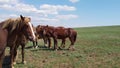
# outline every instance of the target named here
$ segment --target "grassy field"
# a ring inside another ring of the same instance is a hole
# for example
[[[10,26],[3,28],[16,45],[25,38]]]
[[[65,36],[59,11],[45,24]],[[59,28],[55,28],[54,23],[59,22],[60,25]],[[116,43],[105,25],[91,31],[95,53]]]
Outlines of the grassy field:
[[[68,39],[66,42],[66,48],[62,50],[54,51],[50,49],[42,47],[43,45],[43,41],[41,40],[39,40],[39,44],[40,48],[36,49],[30,47],[32,47],[32,43],[30,42],[26,45],[25,54],[25,59],[27,63],[25,64],[21,64],[21,52],[20,54],[21,48],[19,48],[18,58],[17,61],[17,65],[16,63],[15,68],[120,68],[120,26],[107,26],[105,27],[94,27],[78,28],[74,29],[78,32],[77,38],[77,42],[76,40],[75,46],[74,44],[76,50],[74,51],[65,50],[68,48],[68,47],[70,43]],[[61,42],[62,41],[59,41],[59,45]],[[5,50],[8,51],[8,50],[9,49]]]

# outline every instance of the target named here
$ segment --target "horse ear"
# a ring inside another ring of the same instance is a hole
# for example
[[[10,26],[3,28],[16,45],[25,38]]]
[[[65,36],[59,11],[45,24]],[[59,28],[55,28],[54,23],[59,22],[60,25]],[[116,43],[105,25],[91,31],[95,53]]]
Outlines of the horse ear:
[[[45,26],[48,27],[48,25]]]
[[[24,18],[21,14],[20,17],[23,21],[24,19]]]

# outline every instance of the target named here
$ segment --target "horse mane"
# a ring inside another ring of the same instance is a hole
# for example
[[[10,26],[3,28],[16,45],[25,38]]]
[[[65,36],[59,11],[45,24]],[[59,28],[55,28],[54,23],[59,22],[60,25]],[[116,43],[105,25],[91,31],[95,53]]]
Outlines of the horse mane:
[[[22,28],[21,27],[21,18],[15,18],[17,19],[13,18],[10,18],[2,22],[3,23],[2,28],[5,29],[10,30],[8,31],[12,32],[16,29]]]

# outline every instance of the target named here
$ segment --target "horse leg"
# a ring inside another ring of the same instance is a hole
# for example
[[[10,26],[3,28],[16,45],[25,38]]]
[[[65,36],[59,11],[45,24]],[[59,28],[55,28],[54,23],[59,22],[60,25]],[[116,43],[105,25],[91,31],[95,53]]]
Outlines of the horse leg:
[[[15,65],[16,64],[16,60],[17,52],[17,48],[15,48],[14,51],[13,63]]]
[[[17,54],[17,48],[19,47],[19,43],[18,45],[17,43],[14,49],[14,55],[13,64],[15,65],[16,64]]]
[[[0,60],[0,68],[2,68],[3,59],[1,55]]]
[[[33,41],[33,47],[35,48],[39,47],[37,45],[37,41]]]
[[[24,51],[25,45],[21,45],[22,47],[22,53],[21,51],[22,55],[22,63],[25,64],[26,64],[26,61],[24,59]]]
[[[62,40],[61,47],[59,48],[65,48],[65,41],[67,40],[63,39]]]
[[[3,60],[1,56],[0,61],[0,68],[2,68],[2,62]]]
[[[54,50],[58,51],[56,50],[58,49],[57,42],[57,38],[54,38]]]
[[[2,68],[3,61],[4,57],[4,52],[0,57],[0,68]]]
[[[33,46],[35,49],[35,41],[33,41]]]
[[[3,51],[0,55],[0,68],[2,68],[3,61],[5,53],[4,51],[5,51],[4,49]]]
[[[12,47],[10,47],[10,68],[14,68],[13,64],[14,54],[14,48]]]
[[[49,48],[52,48],[51,44],[51,40],[52,39],[48,38],[48,42]]]
[[[68,49],[71,50],[75,50],[74,45],[74,39],[71,37],[69,37],[69,39],[71,42],[71,43]]]
[[[38,47],[38,41],[36,39],[35,43],[37,49]]]
[[[48,47],[47,40],[48,39],[44,37],[43,39],[44,41],[44,46],[47,47]]]

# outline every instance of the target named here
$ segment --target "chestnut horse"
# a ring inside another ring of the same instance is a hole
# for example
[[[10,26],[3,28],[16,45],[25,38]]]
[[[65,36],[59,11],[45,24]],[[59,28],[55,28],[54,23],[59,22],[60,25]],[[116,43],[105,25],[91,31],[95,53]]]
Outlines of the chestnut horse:
[[[44,30],[46,26],[44,25],[38,25],[36,28],[36,34],[38,35],[38,39],[43,39],[44,43],[44,46],[47,47],[49,46],[51,49],[51,44],[50,40],[51,42],[50,36],[48,37],[43,34],[43,30]],[[53,26],[48,26],[51,27]]]
[[[54,49],[56,49],[57,51],[58,47],[57,45],[58,43],[57,39],[62,39],[61,47],[65,47],[65,42],[66,38],[70,38],[68,39],[72,42],[71,43],[69,47],[69,49],[75,50],[74,49],[74,47],[73,46],[76,40],[77,34],[77,33],[74,29],[70,28],[59,27],[47,26],[49,25],[42,27],[41,31],[43,35],[44,37],[45,35],[45,39],[46,37],[49,43],[49,47],[51,47],[51,41],[50,37],[52,37],[54,41]],[[37,31],[39,34],[41,26],[39,25],[38,24],[36,32]]]
[[[33,26],[33,28],[36,38],[34,42],[33,40],[33,47],[36,48],[38,47],[38,39],[40,39],[40,38],[37,32],[36,31],[36,27]]]
[[[26,62],[24,59],[24,52],[25,46],[29,40],[31,41],[32,40],[31,39],[27,38],[21,31],[17,36],[19,37],[16,39],[15,45],[14,58],[13,60],[15,65],[16,63],[17,50],[17,49],[20,45],[21,47],[22,51],[21,49],[22,59],[22,63],[25,64]],[[35,27],[32,25],[34,33],[35,33],[35,37],[36,35]],[[35,40],[36,41],[32,41],[33,42],[36,42],[36,45],[35,43],[37,49],[37,36]],[[10,45],[10,44],[9,43],[9,45]]]
[[[26,37],[24,34],[20,33],[19,35],[18,33],[18,37],[15,43],[14,58],[13,61],[15,65],[16,63],[17,50],[17,49],[20,45],[22,49],[21,53],[22,55],[22,63],[25,64],[26,62],[24,59],[24,52],[25,46],[27,43],[29,39],[27,38]]]
[[[30,22],[31,22],[31,19],[28,17],[23,17],[21,14],[19,18],[11,19],[13,18],[11,18],[4,21],[0,23],[0,27],[1,25],[2,29],[6,29],[8,33],[9,34],[5,36],[7,36],[6,40],[7,38],[7,44],[6,42],[7,46],[11,47],[10,48],[10,68],[14,67],[13,66],[14,59],[15,57],[14,58],[15,54],[16,48],[15,49],[17,40],[19,38],[19,34],[21,33],[25,35],[25,37],[29,39],[34,41],[35,39],[35,34],[34,34],[32,26]]]

